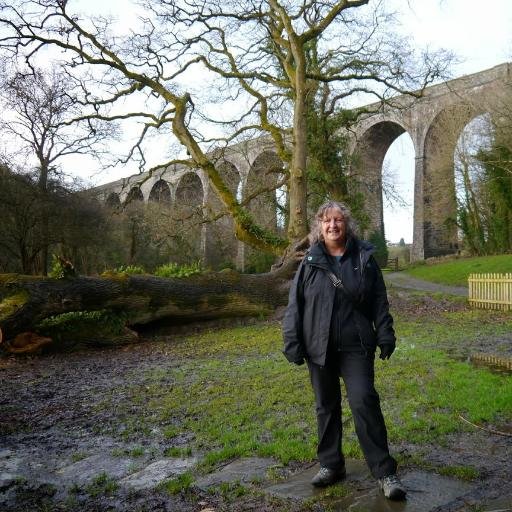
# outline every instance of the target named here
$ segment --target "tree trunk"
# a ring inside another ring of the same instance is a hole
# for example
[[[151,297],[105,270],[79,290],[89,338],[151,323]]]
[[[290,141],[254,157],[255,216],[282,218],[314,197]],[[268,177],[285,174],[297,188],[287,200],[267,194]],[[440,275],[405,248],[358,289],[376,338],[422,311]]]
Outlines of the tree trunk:
[[[12,340],[21,333],[40,333],[44,336],[50,335],[40,326],[43,320],[70,312],[110,311],[127,319],[118,336],[112,336],[112,343],[133,340],[133,336],[126,336],[126,326],[132,327],[162,320],[171,323],[197,322],[230,317],[267,316],[286,303],[289,278],[297,261],[289,261],[276,271],[265,274],[250,275],[229,271],[210,273],[184,278],[159,278],[147,275],[114,274],[109,277],[77,277],[66,279],[35,278],[16,275],[0,275],[0,326],[5,340]],[[68,348],[73,345],[73,337],[80,338],[78,329],[68,329],[66,343]],[[109,344],[103,335],[98,334],[98,344]],[[4,342],[3,348],[13,346]],[[53,349],[60,349],[54,342]],[[96,325],[99,334],[100,325]]]
[[[293,126],[293,154],[290,168],[289,191],[289,215],[288,236],[290,240],[299,240],[308,234],[307,218],[307,188],[306,177],[307,155],[307,127],[308,96],[309,92],[306,74],[306,61],[302,41],[292,32],[290,27],[289,37],[292,52],[296,66],[291,79],[293,85],[294,101]]]
[[[48,182],[49,166],[48,159],[42,156],[39,156],[40,164],[40,173],[38,185],[42,195],[41,227],[42,231],[42,247],[40,252],[41,264],[40,273],[44,276],[48,275],[49,240],[49,225]]]

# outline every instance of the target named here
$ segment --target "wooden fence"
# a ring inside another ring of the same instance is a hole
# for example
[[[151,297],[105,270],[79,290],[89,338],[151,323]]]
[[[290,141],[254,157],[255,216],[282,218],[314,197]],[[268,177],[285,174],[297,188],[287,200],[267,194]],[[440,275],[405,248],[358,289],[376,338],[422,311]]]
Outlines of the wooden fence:
[[[398,257],[394,257],[396,258],[389,258],[387,261],[386,269],[387,268],[388,268],[394,271],[398,271],[399,266],[398,265]]]
[[[512,273],[499,274],[497,273],[487,273],[485,274],[470,274],[468,280],[468,295],[470,304],[478,308],[487,309],[512,310]]]

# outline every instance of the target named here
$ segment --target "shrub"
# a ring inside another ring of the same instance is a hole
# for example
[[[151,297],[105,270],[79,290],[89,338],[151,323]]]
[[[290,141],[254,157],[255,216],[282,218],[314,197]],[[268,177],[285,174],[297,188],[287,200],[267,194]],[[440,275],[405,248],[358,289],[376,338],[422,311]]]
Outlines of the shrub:
[[[82,345],[86,346],[91,344],[91,339],[96,344],[100,345],[102,339],[112,339],[122,334],[124,331],[127,319],[126,314],[121,313],[108,310],[100,310],[96,311],[77,311],[69,312],[49,317],[40,322],[36,327],[36,331],[45,336],[51,337],[61,349],[73,349],[78,348]]]
[[[75,270],[72,264],[68,261],[62,258],[55,254],[53,254],[52,259],[52,265],[48,275],[53,278],[58,279],[63,279],[75,276]]]
[[[202,273],[203,271],[200,262],[195,262],[191,264],[186,264],[180,265],[176,263],[170,263],[166,264],[159,267],[154,271],[154,275],[160,277],[174,277],[183,278]]]

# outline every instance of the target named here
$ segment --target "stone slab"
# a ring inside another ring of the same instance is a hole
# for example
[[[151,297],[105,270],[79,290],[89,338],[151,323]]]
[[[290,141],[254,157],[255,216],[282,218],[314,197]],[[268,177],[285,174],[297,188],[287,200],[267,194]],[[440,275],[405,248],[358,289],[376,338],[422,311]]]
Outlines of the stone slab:
[[[0,460],[0,472],[2,473],[6,472],[7,473],[17,473],[20,468],[21,468],[23,461],[22,457],[13,456],[12,452]]]
[[[176,477],[184,473],[195,465],[198,459],[192,457],[190,458],[180,458],[164,459],[154,462],[143,469],[120,480],[119,484],[138,490],[145,489],[149,489],[153,488],[161,482],[170,478]]]
[[[64,467],[56,472],[56,476],[60,480],[79,485],[85,485],[90,483],[99,475],[104,472],[111,478],[119,479],[127,475],[134,463],[133,459],[128,458],[114,457],[100,454],[88,457],[70,465]]]
[[[11,450],[5,449],[0,451],[0,491],[5,491],[19,479],[24,477],[21,468],[22,459],[13,455],[15,454]]]
[[[14,455],[14,453],[11,449],[3,448],[4,449],[0,449],[0,459],[10,458],[10,457]]]
[[[257,480],[264,479],[268,470],[276,464],[275,460],[268,458],[258,458],[243,458],[230,463],[223,467],[217,471],[197,479],[194,485],[201,489],[205,489],[209,487],[223,483],[239,482],[248,484]]]

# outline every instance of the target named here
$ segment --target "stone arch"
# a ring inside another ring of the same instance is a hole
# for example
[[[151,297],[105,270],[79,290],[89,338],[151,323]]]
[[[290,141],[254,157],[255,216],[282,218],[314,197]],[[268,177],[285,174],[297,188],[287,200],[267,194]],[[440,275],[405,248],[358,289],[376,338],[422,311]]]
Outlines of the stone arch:
[[[243,200],[248,202],[248,209],[258,223],[273,232],[278,233],[277,214],[278,205],[276,197],[276,186],[282,174],[283,162],[274,151],[266,150],[259,154],[252,163],[243,192]],[[250,199],[248,199],[259,191],[265,189],[267,190]]]
[[[189,205],[191,207],[201,206],[203,202],[203,186],[201,180],[198,175],[192,172],[187,172],[179,179],[176,189],[176,202]]]
[[[152,202],[163,203],[167,203],[167,204],[171,202],[171,191],[169,186],[167,182],[162,179],[158,179],[152,187],[149,196],[149,201]]]
[[[205,249],[207,263],[214,268],[222,268],[235,266],[238,254],[238,241],[235,236],[234,224],[230,215],[223,215],[217,220],[206,225],[206,244]],[[241,183],[241,176],[236,166],[231,162],[227,160],[223,160],[216,167],[224,182],[232,194],[236,197]],[[211,187],[208,194],[207,208],[209,217],[214,217],[225,211],[224,206]]]
[[[414,231],[414,209],[415,171],[416,163],[414,142],[409,131],[405,131],[393,141],[386,153],[382,167],[383,191],[383,212],[385,236],[388,243],[398,243],[401,238],[412,244]],[[401,222],[397,223],[396,218],[401,218]],[[403,255],[406,260],[406,252]]]
[[[201,260],[203,256],[203,231],[202,224],[203,216],[202,212],[204,193],[203,186],[200,178],[195,172],[186,172],[179,180],[176,188],[175,201],[173,207],[175,248],[174,253],[174,260],[179,263],[192,263],[190,262]]]
[[[279,197],[278,203],[278,190],[276,186],[282,177],[283,167],[283,162],[273,150],[265,150],[256,156],[249,170],[241,198],[247,202],[247,208],[257,223],[271,232],[281,236],[286,229],[286,223],[279,218],[278,212],[283,203],[287,203],[287,198]],[[259,272],[268,271],[273,260],[272,255],[266,255],[249,247],[245,247],[244,264],[247,270]],[[281,189],[280,192],[286,196],[286,192]]]
[[[423,152],[424,158],[423,181],[423,245],[425,258],[454,253],[458,250],[457,228],[456,221],[457,212],[454,169],[454,154],[458,140],[464,128],[471,120],[484,112],[469,103],[458,103],[446,107],[437,113],[429,125],[425,134]]]
[[[125,200],[125,205],[127,205],[130,203],[138,201],[142,202],[144,201],[144,197],[142,192],[139,186],[134,186],[129,191]]]
[[[224,181],[228,187],[232,194],[236,196],[238,191],[241,180],[240,174],[236,166],[232,162],[225,160],[217,166],[217,169],[221,175]]]
[[[353,177],[353,191],[360,192],[363,196],[366,214],[368,218],[367,225],[363,226],[363,236],[367,236],[373,232],[378,232],[384,236],[384,228],[382,186],[382,168],[385,156],[390,146],[399,136],[408,131],[402,123],[396,120],[386,119],[379,119],[379,121],[367,127],[358,138],[352,157],[351,173]]]
[[[120,207],[121,205],[119,194],[115,193],[116,192],[111,192],[107,197],[105,201],[105,203],[108,208],[115,209]]]

